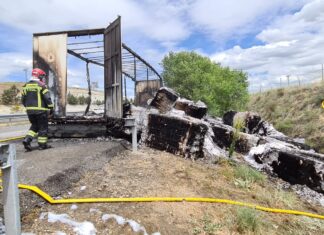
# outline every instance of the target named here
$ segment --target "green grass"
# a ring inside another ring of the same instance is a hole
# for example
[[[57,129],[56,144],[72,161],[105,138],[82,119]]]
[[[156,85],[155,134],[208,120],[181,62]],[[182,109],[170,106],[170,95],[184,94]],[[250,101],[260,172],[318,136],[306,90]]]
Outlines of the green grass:
[[[250,167],[245,165],[239,165],[234,168],[234,182],[236,186],[243,188],[251,188],[254,183],[263,184],[264,184],[266,180],[266,176]]]
[[[275,124],[277,130],[284,133],[288,133],[292,130],[294,125],[292,121],[290,120],[282,120],[281,122],[281,120],[277,122],[276,125]]]
[[[241,119],[238,119],[234,120],[234,125],[233,125],[235,129],[233,135],[232,142],[229,148],[229,157],[230,159],[233,155],[235,149],[236,143],[239,138],[240,133],[245,125],[245,120]]]

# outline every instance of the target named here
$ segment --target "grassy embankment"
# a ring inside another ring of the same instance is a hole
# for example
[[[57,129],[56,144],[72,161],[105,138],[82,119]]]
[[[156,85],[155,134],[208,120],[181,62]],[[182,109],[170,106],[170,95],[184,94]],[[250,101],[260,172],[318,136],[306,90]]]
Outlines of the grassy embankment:
[[[257,94],[252,95],[249,104],[249,110],[258,112],[264,119],[270,122],[280,131],[291,137],[298,137],[305,138],[307,143],[318,151],[324,153],[324,110],[321,106],[321,103],[324,99],[324,83],[319,83],[301,87],[281,88]]]

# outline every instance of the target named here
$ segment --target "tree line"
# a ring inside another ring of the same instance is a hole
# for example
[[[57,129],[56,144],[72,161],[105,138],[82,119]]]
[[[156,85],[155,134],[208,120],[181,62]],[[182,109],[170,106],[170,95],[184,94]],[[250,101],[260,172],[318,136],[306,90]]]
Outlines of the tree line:
[[[6,105],[19,105],[20,103],[21,96],[20,95],[20,91],[17,87],[16,85],[13,85],[9,88],[4,90],[1,96],[0,100],[1,104]],[[67,103],[71,105],[83,105],[87,104],[90,98],[88,96],[86,97],[82,95],[80,96],[76,96],[72,94],[69,91],[67,98]],[[102,100],[96,100],[92,102],[92,103],[96,105],[100,105],[104,104],[104,101]]]
[[[83,105],[88,104],[90,97],[86,96],[86,97],[82,95],[80,96],[76,96],[72,94],[69,91],[67,98],[67,103],[71,105]],[[104,101],[102,100],[96,100],[92,102],[92,104],[99,105],[103,105],[104,103]]]

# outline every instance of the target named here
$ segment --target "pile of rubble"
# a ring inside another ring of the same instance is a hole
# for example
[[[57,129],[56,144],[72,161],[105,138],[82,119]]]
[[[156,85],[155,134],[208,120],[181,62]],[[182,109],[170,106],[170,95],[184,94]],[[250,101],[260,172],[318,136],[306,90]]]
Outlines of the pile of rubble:
[[[180,98],[178,94],[171,89],[162,86],[151,102],[148,109],[136,107],[132,108],[133,116],[135,116],[141,133],[141,143],[153,148],[166,151],[192,159],[204,158],[209,159],[214,162],[221,158],[228,158],[229,154],[228,150],[232,147],[239,153],[243,154],[246,161],[254,167],[275,175],[293,184],[303,184],[321,193],[324,193],[324,183],[323,179],[324,169],[324,155],[317,153],[308,146],[299,140],[290,138],[278,131],[269,123],[263,120],[257,113],[249,112],[239,112],[231,111],[227,113],[222,118],[213,118],[207,115],[207,106],[202,102],[194,102],[186,99]],[[239,120],[244,124],[242,130],[237,130],[232,126]]]

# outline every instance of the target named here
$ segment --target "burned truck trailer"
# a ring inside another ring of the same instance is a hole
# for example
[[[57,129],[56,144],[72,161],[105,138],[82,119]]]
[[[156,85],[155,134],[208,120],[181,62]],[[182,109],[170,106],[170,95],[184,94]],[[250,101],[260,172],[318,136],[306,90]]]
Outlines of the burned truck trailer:
[[[134,104],[138,106],[146,106],[148,99],[153,98],[156,91],[161,87],[163,82],[161,77],[157,71],[145,60],[129,47],[122,42],[121,31],[121,18],[119,17],[106,28],[39,33],[33,34],[33,68],[37,67],[43,69],[48,75],[47,86],[51,93],[54,105],[54,114],[49,123],[49,136],[60,137],[92,137],[106,134],[109,129],[123,126],[124,119],[129,111],[125,103],[128,99],[126,89],[134,89]],[[66,112],[67,102],[67,82],[68,78],[67,69],[67,58],[68,54],[79,59],[85,63],[86,69],[86,78],[88,86],[88,93],[87,106],[82,115],[70,115]],[[102,115],[89,115],[89,108],[91,104],[91,82],[89,68],[89,63],[104,68],[103,80],[104,84],[104,110]],[[83,39],[78,42],[68,43],[68,37],[79,38]],[[132,81],[133,86],[127,85],[127,80]]]

